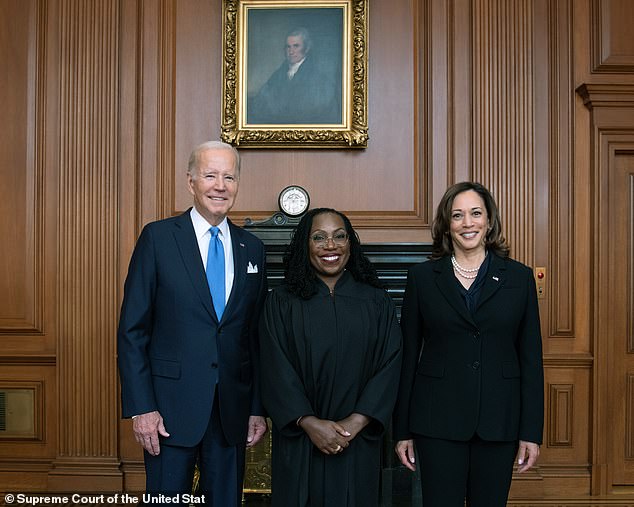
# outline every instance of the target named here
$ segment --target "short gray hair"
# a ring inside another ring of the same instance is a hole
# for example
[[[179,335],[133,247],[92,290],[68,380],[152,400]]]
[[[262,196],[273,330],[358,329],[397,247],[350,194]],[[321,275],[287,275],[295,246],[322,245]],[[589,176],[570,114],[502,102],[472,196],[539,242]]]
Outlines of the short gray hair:
[[[306,54],[312,49],[312,39],[307,29],[303,27],[297,27],[291,31],[287,34],[287,38],[293,36],[301,36],[304,44]]]
[[[238,152],[232,145],[219,141],[207,141],[194,148],[189,157],[187,173],[191,176],[195,178],[199,165],[201,153],[208,150],[227,150],[232,152],[235,158],[236,176],[240,176],[240,157]]]

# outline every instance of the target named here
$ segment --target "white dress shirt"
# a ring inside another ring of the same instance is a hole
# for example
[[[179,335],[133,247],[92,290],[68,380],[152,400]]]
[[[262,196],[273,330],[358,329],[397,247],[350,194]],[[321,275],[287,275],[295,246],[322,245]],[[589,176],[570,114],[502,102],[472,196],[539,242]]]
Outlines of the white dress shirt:
[[[289,65],[287,72],[287,76],[289,80],[293,78],[296,73],[299,69],[302,64],[305,60],[305,58],[299,62],[292,64]]]
[[[232,289],[234,278],[234,267],[230,229],[228,223],[226,216],[223,221],[217,226],[219,229],[219,237],[223,246],[225,256],[225,304],[228,300]],[[203,264],[206,270],[209,245],[211,234],[210,230],[211,226],[201,214],[193,207],[190,214]]]

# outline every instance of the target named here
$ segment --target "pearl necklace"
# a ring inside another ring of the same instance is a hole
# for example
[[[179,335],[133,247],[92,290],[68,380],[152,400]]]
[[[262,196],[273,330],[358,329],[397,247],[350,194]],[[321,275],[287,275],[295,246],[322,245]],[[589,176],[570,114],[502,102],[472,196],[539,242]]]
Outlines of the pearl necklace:
[[[458,263],[454,255],[452,253],[451,260],[452,264],[456,271],[458,275],[459,275],[466,279],[474,279],[477,277],[479,269],[481,265],[475,268],[470,269],[464,268]]]

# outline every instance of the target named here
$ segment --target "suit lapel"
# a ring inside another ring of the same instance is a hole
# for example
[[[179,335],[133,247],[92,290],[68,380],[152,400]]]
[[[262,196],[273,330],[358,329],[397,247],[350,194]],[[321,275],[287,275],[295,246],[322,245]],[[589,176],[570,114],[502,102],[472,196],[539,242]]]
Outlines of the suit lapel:
[[[505,260],[490,252],[491,257],[489,266],[481,293],[477,303],[476,311],[502,287],[503,287],[506,282],[506,267]]]
[[[175,240],[181,255],[185,268],[188,273],[191,283],[206,309],[215,320],[217,319],[214,309],[206,276],[192,222],[188,211],[178,217],[175,222],[174,233]]]
[[[437,272],[436,283],[439,289],[445,298],[458,314],[467,321],[475,326],[475,323],[466,306],[465,302],[458,289],[453,269],[450,263],[450,259],[448,256],[437,262],[434,269]]]
[[[242,230],[230,221],[228,222],[230,228],[234,267],[234,279],[232,288],[225,310],[223,314],[223,318],[234,310],[235,305],[238,303],[238,295],[243,292],[243,287],[246,281],[247,259],[247,248],[242,238]]]

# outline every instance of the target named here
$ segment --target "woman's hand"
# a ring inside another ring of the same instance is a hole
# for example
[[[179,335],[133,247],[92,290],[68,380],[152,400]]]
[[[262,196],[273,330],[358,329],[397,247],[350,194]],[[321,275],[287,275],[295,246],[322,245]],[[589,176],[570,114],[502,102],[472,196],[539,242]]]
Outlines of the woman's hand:
[[[416,471],[415,460],[414,442],[411,438],[410,440],[402,440],[397,442],[395,446],[395,451],[399,458],[402,464],[412,471]]]
[[[526,472],[535,465],[540,453],[539,445],[535,443],[519,440],[519,447],[517,455],[517,462],[519,466],[518,471],[520,473]]]
[[[349,435],[347,439],[348,442],[355,438],[361,430],[367,426],[370,422],[370,418],[362,414],[357,413],[353,413],[341,421],[337,422],[348,431]]]
[[[322,452],[329,455],[336,454],[340,452],[349,445],[349,438],[351,435],[342,425],[334,421],[320,419],[314,416],[306,416],[300,420],[299,425],[306,433],[309,437],[314,445]]]

